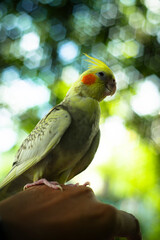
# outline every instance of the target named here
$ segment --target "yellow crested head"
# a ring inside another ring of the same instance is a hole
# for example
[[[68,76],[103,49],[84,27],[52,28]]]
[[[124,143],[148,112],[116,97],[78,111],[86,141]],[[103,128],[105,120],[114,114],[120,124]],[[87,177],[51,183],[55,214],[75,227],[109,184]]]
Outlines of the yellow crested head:
[[[85,55],[88,59],[85,60],[90,63],[92,63],[89,65],[89,69],[82,73],[79,78],[72,87],[67,96],[70,95],[77,94],[81,96],[88,97],[90,97],[99,101],[103,100],[106,96],[115,94],[116,89],[116,85],[115,78],[112,71],[111,70],[104,62],[98,59],[92,57],[86,54]]]
[[[86,59],[84,60],[90,63],[91,63],[88,67],[90,71],[96,72],[96,71],[100,69],[105,69],[103,70],[111,72],[110,68],[102,61],[93,57],[90,56],[84,53],[84,55],[89,59]]]

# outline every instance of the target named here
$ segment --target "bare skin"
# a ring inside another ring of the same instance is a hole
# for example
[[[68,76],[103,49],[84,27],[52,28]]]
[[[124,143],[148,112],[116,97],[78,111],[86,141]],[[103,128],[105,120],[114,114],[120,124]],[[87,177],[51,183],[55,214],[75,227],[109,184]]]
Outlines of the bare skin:
[[[125,237],[129,240],[141,240],[139,224],[136,218],[132,215],[122,211],[118,210],[112,206],[107,204],[103,204],[97,201],[91,188],[85,186],[61,185],[63,191],[59,190],[54,190],[44,185],[29,187],[27,190],[19,193],[5,200],[0,202],[0,215],[3,221],[4,229],[9,240],[22,240],[34,239],[43,240],[65,240],[85,239],[100,240],[112,240],[116,237]]]

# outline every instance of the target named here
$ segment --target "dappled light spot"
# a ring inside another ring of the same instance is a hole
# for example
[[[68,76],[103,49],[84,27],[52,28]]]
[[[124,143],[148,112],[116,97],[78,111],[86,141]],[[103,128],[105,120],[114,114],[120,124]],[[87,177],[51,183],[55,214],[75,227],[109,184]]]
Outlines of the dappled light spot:
[[[55,23],[51,28],[50,34],[51,38],[52,38],[56,41],[60,41],[64,39],[66,34],[66,30],[64,26],[59,22]]]
[[[126,58],[135,57],[138,55],[139,55],[140,49],[140,45],[137,41],[133,40],[128,40],[130,41],[126,41],[123,45],[123,54]]]
[[[5,108],[1,108],[0,111],[0,152],[3,152],[8,151],[15,145],[17,141],[17,137],[16,128],[14,126],[11,116],[12,116],[10,112],[6,109]]]
[[[31,51],[36,50],[39,46],[40,39],[38,34],[34,32],[31,32],[23,35],[21,40],[20,43],[20,48],[22,48],[22,50],[27,51]]]
[[[31,29],[32,23],[32,19],[29,15],[25,13],[20,13],[22,14],[18,16],[17,22],[16,26],[22,31],[25,31],[29,29],[30,27]]]
[[[136,0],[120,0],[121,3],[127,6],[133,6],[135,4]]]
[[[61,76],[62,80],[68,84],[74,83],[78,78],[79,76],[79,71],[73,67],[71,66],[66,66],[68,67],[64,67],[62,71],[62,75]]]
[[[59,45],[58,50],[58,54],[61,61],[65,63],[65,62],[68,63],[66,62],[71,62],[77,57],[79,53],[79,49],[77,45],[78,44],[76,44],[72,41],[64,41],[66,42],[61,42]]]
[[[138,84],[137,94],[134,96],[132,98],[131,104],[133,109],[137,114],[142,115],[154,115],[158,113],[160,109],[160,95],[156,85],[151,81],[149,80],[147,80]]]
[[[5,128],[1,129],[0,127],[0,152],[4,152],[10,150],[15,144],[17,139],[17,135],[15,131],[11,128]]]
[[[44,86],[38,85],[29,79],[28,80],[14,79],[9,86],[5,86],[5,85],[0,86],[0,101],[2,101],[10,107],[14,114],[18,114],[26,110],[27,109],[37,105],[44,104],[42,103],[48,102],[50,95],[50,93],[48,89]]]

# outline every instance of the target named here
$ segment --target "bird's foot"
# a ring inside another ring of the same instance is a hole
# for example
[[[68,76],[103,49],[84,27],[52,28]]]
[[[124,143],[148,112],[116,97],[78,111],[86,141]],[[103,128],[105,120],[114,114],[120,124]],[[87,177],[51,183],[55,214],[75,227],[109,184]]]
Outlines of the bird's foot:
[[[82,185],[83,186],[88,187],[86,186],[90,186],[90,182],[88,181],[83,184]],[[78,183],[74,184],[67,184],[70,186],[78,186],[76,187],[80,186],[80,184]]]
[[[62,190],[62,188],[59,184],[58,182],[54,181],[49,181],[44,178],[40,179],[39,180],[32,183],[29,183],[25,185],[23,189],[25,190],[31,187],[38,185],[43,185],[43,184],[55,190],[60,190],[58,189]]]

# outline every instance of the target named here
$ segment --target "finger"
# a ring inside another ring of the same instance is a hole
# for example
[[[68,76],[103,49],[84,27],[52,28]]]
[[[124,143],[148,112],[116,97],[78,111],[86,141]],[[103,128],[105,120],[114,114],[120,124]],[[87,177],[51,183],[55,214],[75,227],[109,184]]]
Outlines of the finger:
[[[123,211],[118,210],[117,213],[116,219],[116,223],[115,236],[122,237],[127,237],[128,240],[142,240],[142,236],[141,235],[139,223],[138,221],[133,215]]]

